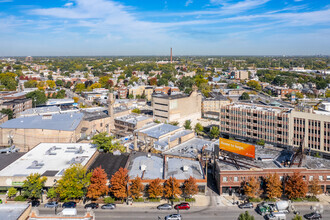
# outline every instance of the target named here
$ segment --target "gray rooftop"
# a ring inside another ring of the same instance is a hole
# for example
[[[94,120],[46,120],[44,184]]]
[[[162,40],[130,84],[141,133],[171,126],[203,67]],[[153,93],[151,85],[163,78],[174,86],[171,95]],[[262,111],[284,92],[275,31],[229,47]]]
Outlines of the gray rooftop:
[[[173,176],[177,179],[187,179],[191,176],[197,179],[204,179],[204,176],[199,161],[190,160],[186,159],[174,158],[167,158],[167,164],[168,166],[166,174],[166,179]]]
[[[129,174],[130,178],[134,178],[138,176],[139,177],[145,179],[154,179],[158,178],[162,179],[163,177],[163,158],[155,155],[149,155],[151,157],[148,157],[148,155],[142,155],[143,156],[138,156],[133,159],[130,161],[129,170]]]
[[[67,113],[65,114],[56,114],[49,116],[41,116],[21,117],[7,121],[4,123],[0,125],[0,128],[19,129],[41,129],[56,130],[71,131],[75,130],[82,120],[84,115],[83,113]]]
[[[290,168],[286,166],[280,164],[291,160],[294,154],[292,151],[285,150],[281,149],[264,147],[260,146],[256,146],[255,153],[256,155],[256,159],[252,161],[243,159],[241,158],[237,160],[240,165],[240,161],[253,165],[251,168],[254,166],[259,167],[263,169],[273,169]],[[301,168],[314,169],[330,169],[330,161],[322,158],[317,158],[310,156],[306,156],[303,160]],[[219,161],[220,168],[223,170],[238,170],[233,164],[221,161]],[[248,170],[248,167],[240,167],[241,170]],[[291,167],[296,169],[299,168],[295,165]],[[295,163],[300,162],[296,158]]]
[[[181,129],[180,127],[168,124],[166,124],[160,123],[162,124],[157,124],[153,126],[146,128],[139,129],[138,131],[142,133],[146,134],[151,137],[159,139],[158,138],[166,134],[174,131],[177,130]]]
[[[0,219],[11,220],[17,220],[29,206],[29,204],[25,203],[21,204],[4,204],[0,205]]]
[[[115,120],[116,120],[129,123],[136,125],[137,123],[137,122],[146,120],[150,118],[151,117],[148,117],[143,115],[129,114],[131,115],[127,115],[120,117],[115,118]]]
[[[25,116],[38,115],[49,114],[53,114],[60,113],[61,109],[59,107],[55,106],[50,106],[48,107],[41,107],[28,109],[20,113],[20,116]]]
[[[180,156],[185,157],[196,158],[198,154],[200,154],[203,147],[204,146],[206,146],[206,150],[211,151],[213,151],[213,142],[198,138],[193,138],[189,140],[188,141],[174,147],[164,152],[164,154],[171,155]]]
[[[168,146],[168,139],[171,138],[170,139],[171,142],[179,138],[180,137],[184,136],[193,132],[194,131],[188,130],[182,130],[184,131],[179,131],[169,137],[167,137],[163,138],[158,141],[157,141],[153,144],[158,145],[166,149],[168,149],[164,147]],[[163,150],[161,149],[156,149],[159,150]]]

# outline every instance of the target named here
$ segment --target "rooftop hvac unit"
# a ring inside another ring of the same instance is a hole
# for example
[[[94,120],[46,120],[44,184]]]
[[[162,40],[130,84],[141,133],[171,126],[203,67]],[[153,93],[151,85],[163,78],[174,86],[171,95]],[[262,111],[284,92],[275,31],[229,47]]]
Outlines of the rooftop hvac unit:
[[[183,171],[186,172],[188,172],[189,167],[186,165],[183,166]]]
[[[147,155],[148,158],[151,158],[151,154],[149,152]]]
[[[146,165],[141,165],[140,167],[141,171],[145,171],[147,167]]]

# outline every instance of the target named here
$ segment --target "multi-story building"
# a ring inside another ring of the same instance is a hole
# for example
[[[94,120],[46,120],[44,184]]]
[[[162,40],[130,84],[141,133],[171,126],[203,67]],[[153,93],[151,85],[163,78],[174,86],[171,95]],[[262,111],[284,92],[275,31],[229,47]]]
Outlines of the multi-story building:
[[[7,102],[0,103],[0,109],[9,109],[13,111],[13,116],[14,118],[22,112],[28,109],[31,109],[32,107],[32,101],[33,100],[24,98],[22,99],[16,99],[9,101],[5,101]]]
[[[133,95],[134,99],[135,98],[138,96],[143,97],[141,96],[145,96],[145,97],[149,102],[152,98],[153,91],[153,87],[151,86],[133,86],[135,87],[131,87],[128,89],[129,95]]]
[[[152,102],[153,109],[154,119],[164,122],[172,122],[177,121],[182,124],[187,120],[191,120],[194,124],[197,120],[201,118],[201,107],[202,95],[196,91],[198,89],[194,89],[190,95],[184,94],[166,95],[168,94],[154,94]]]
[[[209,118],[208,116],[212,115],[211,119],[212,117],[212,120],[215,114],[219,116],[220,106],[230,104],[230,102],[228,98],[224,97],[221,93],[211,92],[209,93],[210,97],[206,98],[203,98],[202,103],[202,113],[203,117],[208,118]],[[216,119],[218,120],[218,116]]]
[[[299,111],[295,109],[273,107],[249,104],[231,104],[229,105],[221,106],[220,115],[220,130],[222,134],[250,140],[258,140],[262,139],[271,144],[282,147],[291,146],[300,146],[302,140],[304,148],[309,150],[312,152],[318,152],[325,155],[330,155],[330,114],[326,112],[314,111],[310,109],[307,111]]]

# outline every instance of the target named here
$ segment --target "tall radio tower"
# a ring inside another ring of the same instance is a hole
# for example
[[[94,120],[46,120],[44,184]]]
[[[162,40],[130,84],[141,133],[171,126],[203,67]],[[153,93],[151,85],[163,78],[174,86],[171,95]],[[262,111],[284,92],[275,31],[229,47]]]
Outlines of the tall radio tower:
[[[170,61],[172,64],[172,47],[170,50]]]

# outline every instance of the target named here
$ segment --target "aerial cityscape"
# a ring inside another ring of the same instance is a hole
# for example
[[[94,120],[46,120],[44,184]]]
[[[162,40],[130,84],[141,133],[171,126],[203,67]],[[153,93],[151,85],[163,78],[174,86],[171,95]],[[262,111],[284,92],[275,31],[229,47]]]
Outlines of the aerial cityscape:
[[[0,0],[0,220],[103,220],[107,219],[180,220],[184,219],[231,220],[281,220],[330,219],[330,40],[330,5],[324,1],[298,0],[176,0],[153,1],[95,0],[68,0],[46,1]]]

